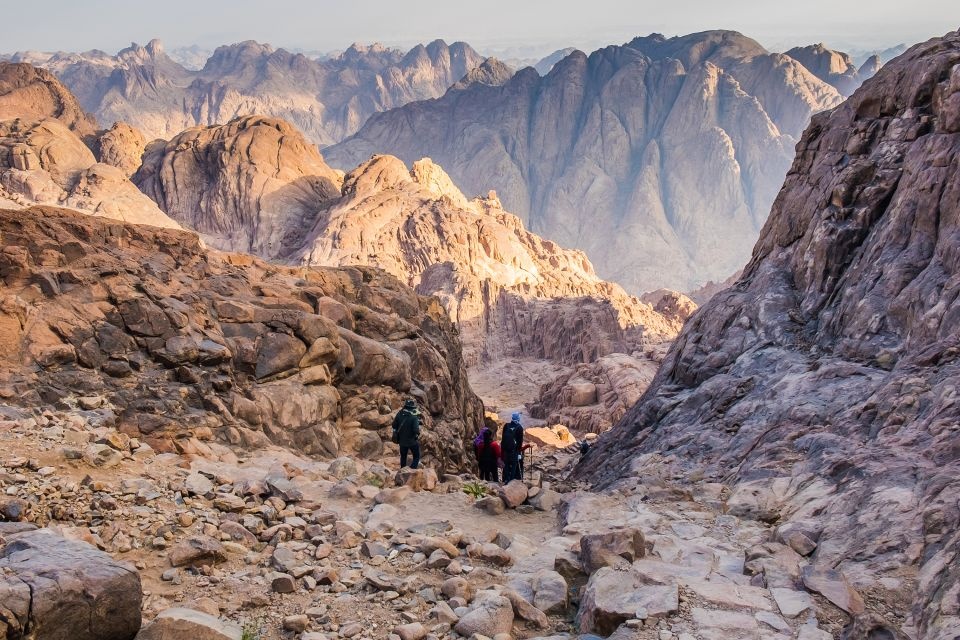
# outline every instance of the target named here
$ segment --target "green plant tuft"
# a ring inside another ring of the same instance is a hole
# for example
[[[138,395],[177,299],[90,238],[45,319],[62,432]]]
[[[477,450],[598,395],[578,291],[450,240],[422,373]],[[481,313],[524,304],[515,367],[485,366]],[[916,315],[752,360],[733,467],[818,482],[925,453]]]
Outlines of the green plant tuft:
[[[488,495],[491,493],[487,486],[481,482],[477,481],[471,481],[473,482],[468,482],[463,485],[463,491],[475,499],[480,499]]]

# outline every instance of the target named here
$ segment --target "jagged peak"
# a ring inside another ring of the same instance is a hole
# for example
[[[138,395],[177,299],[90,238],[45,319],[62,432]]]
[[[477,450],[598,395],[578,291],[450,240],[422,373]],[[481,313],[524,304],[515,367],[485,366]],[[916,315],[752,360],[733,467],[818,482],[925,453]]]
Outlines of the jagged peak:
[[[491,57],[484,60],[479,66],[472,69],[458,82],[450,89],[463,89],[471,85],[478,84],[493,86],[500,86],[504,84],[514,76],[514,70],[508,65],[496,58]]]
[[[433,194],[439,197],[445,198],[462,207],[466,207],[468,203],[466,198],[450,177],[441,166],[433,162],[431,158],[425,157],[413,163],[410,174],[414,181],[425,188]]]

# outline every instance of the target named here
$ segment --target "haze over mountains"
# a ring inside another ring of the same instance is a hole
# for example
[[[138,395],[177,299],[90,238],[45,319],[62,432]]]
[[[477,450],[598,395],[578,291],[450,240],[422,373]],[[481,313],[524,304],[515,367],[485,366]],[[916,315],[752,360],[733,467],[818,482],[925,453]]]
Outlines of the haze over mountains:
[[[485,60],[466,43],[435,42],[403,52],[378,45],[355,45],[328,59],[317,60],[250,41],[219,47],[196,72],[176,63],[156,40],[110,55],[98,52],[18,55],[52,70],[104,126],[124,120],[146,136],[169,139],[192,125],[223,124],[235,117],[256,114],[282,118],[323,148],[328,163],[348,171],[377,153],[390,153],[410,164],[425,156],[435,159],[467,195],[496,190],[501,201],[533,231],[560,244],[584,250],[603,277],[620,283],[633,293],[664,287],[691,291],[710,281],[722,281],[744,265],[792,155],[792,148],[812,113],[834,106],[880,66],[875,58],[856,69],[848,56],[816,45],[777,55],[738,33],[717,31],[669,39],[654,35],[586,54],[562,49],[515,75],[513,68],[493,59]]]
[[[529,68],[512,75],[492,61],[483,63],[487,72],[458,85],[437,100],[415,103],[372,117],[356,135],[324,152],[333,166],[350,166],[375,152],[391,153],[408,162],[427,155],[443,166],[468,194],[494,188],[508,210],[515,211],[533,231],[564,245],[585,250],[601,274],[635,292],[665,287],[690,291],[709,280],[720,281],[743,266],[785,174],[797,139],[813,113],[836,106],[842,99],[839,91],[787,55],[771,53],[749,38],[733,32],[717,31],[670,39],[655,35],[587,54],[574,51],[542,78]]]
[[[332,144],[356,130],[372,113],[413,101],[438,96],[484,59],[464,43],[447,44],[439,40],[402,52],[377,45],[349,47],[339,57],[321,61],[251,41],[218,47],[197,72],[180,65],[168,56],[159,40],[152,40],[144,46],[134,44],[113,56],[100,51],[21,56],[25,61],[37,63],[56,74],[88,110],[104,125],[123,120],[143,131],[148,138],[168,138],[191,126],[222,123],[240,115],[261,114],[284,118],[306,133],[316,144]]]

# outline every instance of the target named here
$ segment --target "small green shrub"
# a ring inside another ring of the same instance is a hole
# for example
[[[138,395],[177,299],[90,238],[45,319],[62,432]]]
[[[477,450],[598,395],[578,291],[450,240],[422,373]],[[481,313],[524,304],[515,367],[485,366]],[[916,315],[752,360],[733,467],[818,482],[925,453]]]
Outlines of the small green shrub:
[[[481,482],[475,481],[464,483],[463,491],[475,499],[480,499],[490,494],[490,492],[487,486]]]

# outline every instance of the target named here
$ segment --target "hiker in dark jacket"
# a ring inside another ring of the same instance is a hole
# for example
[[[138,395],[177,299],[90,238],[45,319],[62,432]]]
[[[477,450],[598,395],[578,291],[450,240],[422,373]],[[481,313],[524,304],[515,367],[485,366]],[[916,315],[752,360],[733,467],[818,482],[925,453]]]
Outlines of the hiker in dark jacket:
[[[482,440],[476,448],[480,479],[484,481],[499,482],[499,474],[498,470],[501,459],[501,451],[500,446],[494,439],[493,433],[490,429],[485,427],[481,433]]]
[[[514,412],[511,417],[511,421],[504,426],[501,438],[501,451],[504,462],[503,483],[505,484],[515,479],[522,479],[520,475],[520,462],[519,458],[523,445],[523,428],[520,423],[520,413]]]
[[[414,399],[407,399],[403,408],[398,412],[393,421],[393,441],[400,447],[400,460],[401,468],[406,467],[408,454],[412,454],[412,461],[410,466],[413,470],[418,468],[421,454],[419,442],[420,430],[420,413]]]

